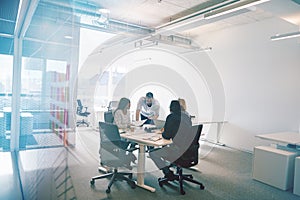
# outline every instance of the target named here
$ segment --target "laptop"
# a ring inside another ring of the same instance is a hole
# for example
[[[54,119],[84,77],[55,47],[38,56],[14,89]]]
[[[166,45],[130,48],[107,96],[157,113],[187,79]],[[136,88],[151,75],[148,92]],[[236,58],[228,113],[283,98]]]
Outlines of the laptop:
[[[152,120],[154,121],[154,125],[155,125],[157,129],[159,129],[163,128],[165,124],[165,120],[161,120],[156,119]]]

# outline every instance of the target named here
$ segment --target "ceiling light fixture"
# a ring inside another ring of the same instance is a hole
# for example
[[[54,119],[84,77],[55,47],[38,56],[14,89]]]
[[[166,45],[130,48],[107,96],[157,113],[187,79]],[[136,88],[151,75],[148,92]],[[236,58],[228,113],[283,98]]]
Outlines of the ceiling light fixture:
[[[151,41],[147,43],[146,43],[142,40],[140,40],[134,43],[135,48],[142,48],[156,46],[158,45],[158,41]]]
[[[204,48],[195,48],[195,49],[183,52],[181,53],[184,54],[192,53],[203,52],[208,52],[212,51],[212,47],[206,47]]]
[[[227,14],[243,9],[269,1],[271,0],[245,0],[243,1],[239,1],[239,2],[222,8],[208,12],[209,13],[204,14],[204,19],[210,19],[221,16]]]
[[[278,34],[274,36],[271,36],[271,40],[274,41],[278,40],[287,39],[291,38],[300,37],[300,31],[296,32],[282,34]]]
[[[111,12],[109,11],[111,10],[102,8],[98,10],[100,12],[98,13],[105,14],[109,14]]]
[[[73,39],[73,37],[69,35],[65,35],[64,38],[67,39]]]

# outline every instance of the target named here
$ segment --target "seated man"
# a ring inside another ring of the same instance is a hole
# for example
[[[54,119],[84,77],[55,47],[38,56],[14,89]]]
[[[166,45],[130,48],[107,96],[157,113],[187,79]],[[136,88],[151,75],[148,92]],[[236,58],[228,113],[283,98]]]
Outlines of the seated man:
[[[192,123],[190,117],[186,114],[181,111],[180,105],[177,100],[173,100],[170,105],[170,112],[172,113],[167,116],[165,125],[163,129],[162,136],[165,139],[171,139],[174,141],[171,145],[160,148],[155,149],[154,151],[150,152],[150,157],[154,162],[159,169],[161,169],[164,174],[166,178],[171,178],[175,175],[169,168],[169,163],[171,163],[178,159],[185,151],[189,146],[186,134],[189,134],[190,129],[191,131]]]

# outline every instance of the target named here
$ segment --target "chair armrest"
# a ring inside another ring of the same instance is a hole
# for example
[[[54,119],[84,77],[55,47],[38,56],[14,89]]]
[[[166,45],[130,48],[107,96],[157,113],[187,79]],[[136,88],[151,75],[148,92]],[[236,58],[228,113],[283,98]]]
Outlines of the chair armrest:
[[[140,149],[137,147],[130,147],[132,148],[127,148],[126,151],[131,152],[133,152],[135,150]]]

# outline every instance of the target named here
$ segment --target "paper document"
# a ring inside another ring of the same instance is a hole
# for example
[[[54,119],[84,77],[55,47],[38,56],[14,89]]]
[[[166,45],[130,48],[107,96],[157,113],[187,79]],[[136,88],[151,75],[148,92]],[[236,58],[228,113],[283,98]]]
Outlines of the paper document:
[[[132,125],[135,126],[139,127],[143,125],[146,121],[148,119],[144,119],[146,120],[134,121],[133,120]]]

